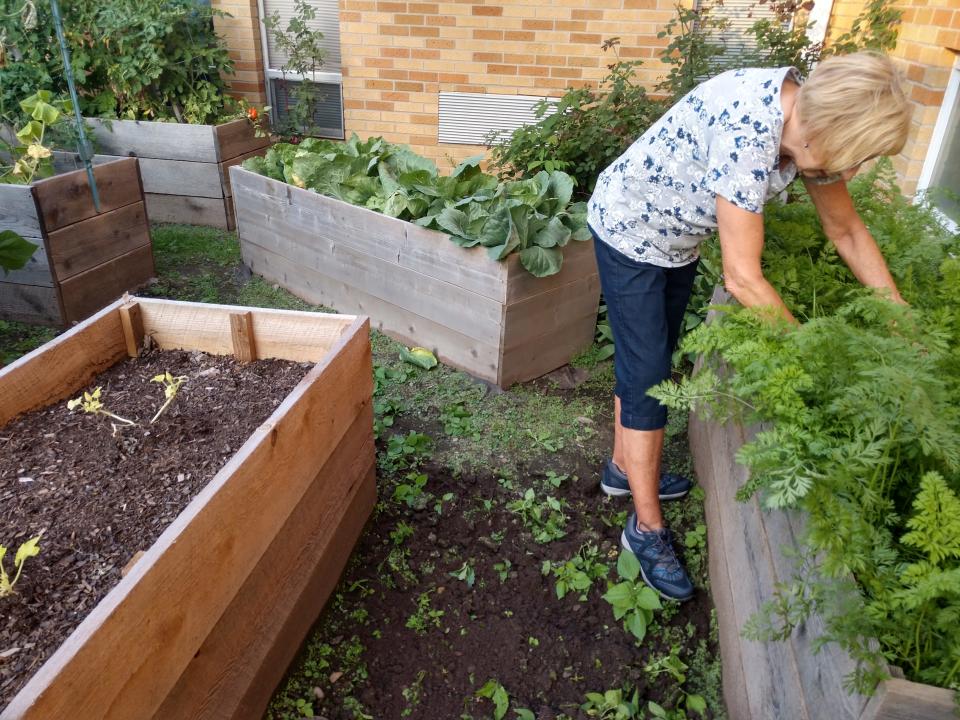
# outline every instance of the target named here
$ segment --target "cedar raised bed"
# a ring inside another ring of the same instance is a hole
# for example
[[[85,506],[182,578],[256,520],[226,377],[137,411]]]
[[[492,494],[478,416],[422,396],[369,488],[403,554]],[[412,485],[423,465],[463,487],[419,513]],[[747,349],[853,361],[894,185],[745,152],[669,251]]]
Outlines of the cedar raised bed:
[[[315,366],[233,456],[40,669],[0,715],[1,720],[101,719],[260,718],[273,690],[332,590],[375,503],[375,458],[372,431],[372,377],[367,318],[129,298],[114,303],[75,328],[0,371],[0,426],[21,413],[72,396],[98,373],[137,351],[145,334],[161,349],[185,349],[217,354],[316,362]]]
[[[128,157],[96,166],[94,172],[100,198],[100,212],[95,209],[85,169],[68,172],[27,185],[0,185],[0,230],[12,230],[39,246],[25,268],[0,275],[0,319],[64,326],[82,319],[113,301],[125,292],[134,290],[148,282],[155,274],[150,234],[137,160]]]
[[[734,459],[739,448],[753,438],[758,430],[733,422],[721,425],[693,414],[689,423],[689,441],[698,480],[706,492],[705,509],[708,534],[710,585],[718,619],[724,699],[731,720],[767,720],[771,718],[799,718],[841,720],[956,720],[953,691],[904,679],[898,669],[890,668],[891,678],[881,683],[871,697],[846,692],[842,680],[856,667],[853,659],[835,644],[827,644],[815,653],[813,642],[823,631],[822,619],[813,615],[784,642],[761,642],[745,639],[740,633],[748,618],[773,596],[777,583],[792,583],[796,570],[790,550],[796,548],[804,523],[802,513],[765,509],[756,496],[742,504],[734,498],[737,491],[749,478],[749,470]],[[721,289],[714,294],[713,304],[729,303],[729,296]]]
[[[174,222],[211,226],[231,230],[235,227],[228,168],[250,157],[263,154],[271,142],[269,137],[256,137],[254,126],[244,118],[217,125],[195,125],[167,122],[86,119],[91,128],[96,151],[95,162],[104,162],[120,156],[139,157],[147,208],[152,221],[159,222]],[[72,169],[80,164],[74,153],[57,153],[57,166]]]
[[[465,249],[456,245],[444,234],[265,177],[235,166],[231,172],[242,258],[251,270],[303,298],[341,311],[366,313],[377,328],[407,344],[427,347],[445,362],[502,388],[538,377],[563,365],[593,342],[600,288],[592,242],[572,242],[565,247],[562,272],[546,278],[535,278],[522,267],[517,253],[500,262],[490,259],[483,247]]]

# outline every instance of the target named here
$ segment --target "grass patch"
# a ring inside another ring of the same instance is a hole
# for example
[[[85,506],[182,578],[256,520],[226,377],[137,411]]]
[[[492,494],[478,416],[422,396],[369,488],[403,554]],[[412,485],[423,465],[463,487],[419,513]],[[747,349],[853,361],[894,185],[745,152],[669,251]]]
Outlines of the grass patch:
[[[0,366],[11,363],[19,357],[29,352],[55,337],[57,333],[56,329],[48,327],[29,325],[24,323],[8,321],[0,321]]]

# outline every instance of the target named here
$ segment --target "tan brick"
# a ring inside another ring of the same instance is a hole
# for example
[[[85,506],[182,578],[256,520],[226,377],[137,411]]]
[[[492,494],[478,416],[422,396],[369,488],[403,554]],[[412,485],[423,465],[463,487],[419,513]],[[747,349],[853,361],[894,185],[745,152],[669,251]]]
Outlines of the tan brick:
[[[394,20],[397,24],[416,25],[424,25],[424,15],[406,14],[397,14],[394,16]]]
[[[499,64],[490,64],[486,66],[488,74],[503,75],[516,75],[518,71],[517,66],[513,65]]]
[[[442,58],[439,50],[418,48],[420,49],[413,49],[410,51],[413,58],[425,60],[434,60]]]
[[[554,30],[554,20],[528,19],[523,19],[521,27],[526,30]]]
[[[599,45],[602,41],[602,36],[598,34],[586,33],[570,33],[570,43],[578,43]]]
[[[504,39],[504,32],[500,30],[482,29],[475,29],[472,34],[475,39],[486,40],[493,40],[500,41]]]
[[[368,57],[363,59],[363,64],[368,67],[383,68],[393,68],[393,60],[388,58],[380,58]]]
[[[518,68],[518,73],[523,76],[544,77],[549,76],[550,69],[551,68],[537,65],[532,65],[528,66],[522,66]]]
[[[586,22],[582,21],[577,21],[569,20],[571,21],[557,20],[555,23],[555,29],[562,31],[586,32],[588,28]]]
[[[582,77],[582,70],[579,68],[567,68],[551,67],[550,72],[551,76],[561,78],[577,79]]]
[[[393,81],[382,79],[366,79],[364,83],[363,87],[368,89],[379,90],[387,90],[392,89],[394,84]]]
[[[413,37],[429,37],[436,38],[440,36],[439,28],[435,27],[418,27],[414,26],[410,28],[410,35]]]
[[[408,11],[407,2],[400,2],[378,1],[376,4],[376,10],[383,12],[404,13]]]
[[[474,5],[470,13],[475,16],[503,16],[503,7],[499,6]]]
[[[386,25],[380,27],[380,33],[386,35],[409,36],[411,33],[411,29],[409,26],[395,25]]]
[[[408,4],[408,10],[412,13],[421,13],[425,15],[435,14],[439,12],[439,5],[436,3],[420,3],[412,2]]]
[[[396,69],[383,69],[378,74],[380,78],[388,80],[405,80],[409,78],[409,70]]]
[[[536,61],[536,56],[532,55],[524,54],[504,53],[502,62],[520,65],[525,65],[534,64]]]
[[[381,101],[371,101],[367,100],[365,104],[366,109],[373,110],[385,111],[389,111],[393,110],[393,103],[389,102]]]
[[[424,84],[420,82],[407,82],[399,81],[394,83],[394,90],[408,92],[424,92]]]
[[[590,10],[574,9],[572,12],[572,18],[576,20],[602,20],[604,16],[603,10]]]
[[[408,79],[423,82],[438,82],[438,72],[415,71],[411,71]]]
[[[362,22],[362,14],[356,10],[356,12],[350,11],[341,11],[339,14],[339,18],[341,23],[350,22]]]
[[[938,106],[942,105],[944,96],[944,90],[933,90],[920,85],[914,85],[910,92],[909,97],[922,105],[929,106]]]
[[[426,39],[426,48],[447,49],[453,49],[455,46],[454,40],[444,39]]]
[[[536,64],[545,66],[562,65],[566,63],[566,56],[558,55],[537,55],[535,60]]]
[[[473,53],[473,60],[478,62],[493,63],[502,63],[504,59],[503,53],[477,52]]]
[[[380,47],[380,56],[392,58],[407,58],[411,56],[411,51],[409,48],[391,47]]]
[[[438,125],[438,116],[434,114],[433,115],[427,114],[416,114],[410,116],[411,122],[423,125]]]
[[[435,15],[426,17],[426,24],[432,26],[452,27],[457,25],[457,18],[453,16],[439,15]]]
[[[439,73],[438,78],[438,83],[466,83],[470,80],[466,74],[458,73]]]
[[[504,31],[504,40],[508,41],[531,42],[535,40],[535,33],[527,31]]]

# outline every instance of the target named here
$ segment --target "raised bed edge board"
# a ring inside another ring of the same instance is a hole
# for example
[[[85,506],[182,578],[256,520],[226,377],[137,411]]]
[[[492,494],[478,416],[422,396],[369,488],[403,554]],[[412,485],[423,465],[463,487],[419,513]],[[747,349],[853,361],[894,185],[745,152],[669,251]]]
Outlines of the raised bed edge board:
[[[828,644],[815,654],[811,643],[822,631],[822,620],[814,615],[785,642],[764,643],[747,640],[740,634],[745,620],[766,600],[772,599],[775,583],[792,581],[794,562],[781,549],[793,547],[804,526],[801,513],[762,509],[757,497],[740,504],[735,498],[736,490],[748,479],[749,471],[735,460],[735,452],[759,430],[732,422],[722,425],[690,414],[689,439],[698,482],[706,491],[705,506],[708,535],[710,585],[718,619],[725,704],[731,720],[768,720],[775,717],[808,720],[956,720],[953,691],[900,679],[896,670],[891,668],[892,678],[880,684],[871,698],[845,692],[842,678],[854,668],[854,661],[838,645]],[[719,288],[711,299],[714,305],[729,303],[729,296]]]
[[[219,354],[235,352],[235,343],[255,348],[255,357],[274,357],[318,363],[256,431],[32,678],[0,716],[1,720],[195,718],[259,717],[309,626],[314,622],[375,502],[371,359],[367,318],[129,298],[116,303],[0,371],[0,426],[21,412],[72,396],[100,372],[138,350],[143,335],[150,335],[161,349],[193,349]],[[236,332],[237,318],[252,329],[252,337]],[[303,542],[290,551],[285,534]],[[287,553],[269,553],[285,546]]]
[[[64,327],[87,316],[128,291],[135,290],[150,280],[155,274],[148,222],[137,159],[123,158],[93,168],[100,196],[100,212],[94,206],[85,171],[71,171],[27,185],[0,185],[0,230],[11,229],[39,246],[25,268],[0,276],[0,318]]]
[[[564,266],[559,274],[538,280],[521,267],[517,253],[500,263],[489,258],[484,248],[461,249],[444,234],[271,179],[234,166],[230,170],[242,257],[253,271],[309,301],[343,311],[370,314],[373,326],[407,344],[428,347],[443,361],[502,388],[537,377],[563,365],[592,343],[600,293],[599,280],[591,242],[571,242],[564,250]]]

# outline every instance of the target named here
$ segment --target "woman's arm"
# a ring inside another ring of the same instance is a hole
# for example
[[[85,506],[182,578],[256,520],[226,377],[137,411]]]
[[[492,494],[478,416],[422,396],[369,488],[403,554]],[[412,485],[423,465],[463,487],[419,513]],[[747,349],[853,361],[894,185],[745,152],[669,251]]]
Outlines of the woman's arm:
[[[890,291],[890,297],[893,301],[906,304],[900,295],[883,257],[874,239],[857,213],[845,183],[840,181],[824,185],[803,181],[820,217],[825,233],[837,249],[838,253],[860,282],[866,286]]]
[[[745,307],[768,307],[791,322],[797,322],[777,292],[764,277],[761,268],[761,258],[764,241],[763,216],[737,207],[721,196],[716,195],[718,230],[722,256],[724,283],[728,291]]]

